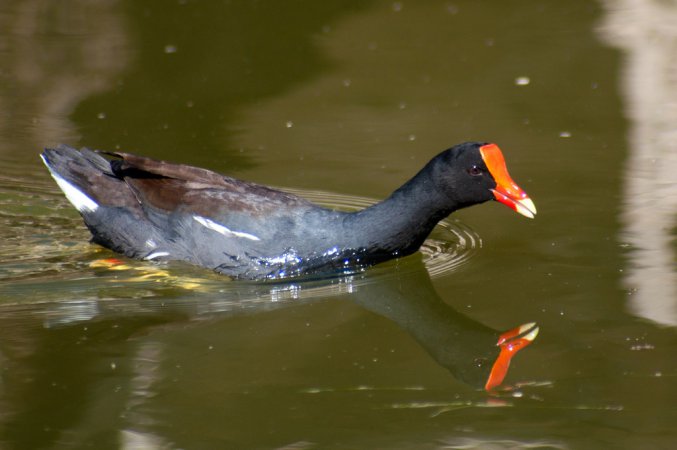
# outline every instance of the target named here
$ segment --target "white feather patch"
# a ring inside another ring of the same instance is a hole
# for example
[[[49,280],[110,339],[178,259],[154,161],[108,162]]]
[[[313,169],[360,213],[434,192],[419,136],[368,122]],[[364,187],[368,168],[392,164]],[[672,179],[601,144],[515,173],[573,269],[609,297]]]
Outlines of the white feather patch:
[[[146,256],[144,259],[149,260],[151,260],[159,257],[166,256],[170,255],[170,253],[165,251],[156,251],[158,252],[154,252]]]
[[[217,232],[225,236],[232,236],[257,241],[261,240],[256,236],[248,233],[237,231],[233,231],[226,227],[205,217],[195,215],[193,218],[196,221],[207,228]]]
[[[44,156],[40,155],[43,161],[50,171],[50,173],[67,198],[79,212],[93,212],[98,209],[99,205],[82,191],[53,171],[45,159]]]

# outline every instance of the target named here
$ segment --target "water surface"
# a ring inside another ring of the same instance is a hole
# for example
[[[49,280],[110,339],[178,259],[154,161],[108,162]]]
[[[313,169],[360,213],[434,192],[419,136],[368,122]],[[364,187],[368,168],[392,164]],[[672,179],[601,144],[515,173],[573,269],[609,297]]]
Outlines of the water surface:
[[[0,438],[2,448],[442,448],[673,448],[675,441],[677,320],[675,114],[674,26],[665,26],[677,13],[672,4],[564,2],[325,2],[70,1],[8,0],[0,5]],[[88,243],[88,232],[38,160],[40,149],[58,143],[129,152],[204,166],[237,177],[286,188],[328,205],[349,209],[388,195],[439,151],[464,140],[496,141],[505,153],[512,176],[533,198],[540,212],[532,222],[493,202],[456,213],[437,230],[421,253],[340,279],[243,284],[182,263],[163,265],[123,260],[121,266],[100,262],[116,255]],[[502,390],[487,394],[476,381],[465,353],[503,331],[526,322],[538,322],[539,338],[515,358]]]

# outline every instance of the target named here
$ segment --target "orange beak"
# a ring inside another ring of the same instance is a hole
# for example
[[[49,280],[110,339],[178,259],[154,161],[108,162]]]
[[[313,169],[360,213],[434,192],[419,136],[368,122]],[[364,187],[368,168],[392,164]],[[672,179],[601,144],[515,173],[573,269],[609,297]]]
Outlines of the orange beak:
[[[480,152],[486,166],[496,182],[496,188],[491,190],[496,200],[506,205],[517,212],[529,218],[534,218],[536,212],[536,208],[533,202],[521,188],[513,181],[508,172],[502,152],[496,144],[488,144],[480,147]]]
[[[489,376],[484,389],[488,392],[501,384],[507,374],[511,359],[518,351],[527,346],[537,337],[539,330],[538,326],[534,322],[525,324],[501,334],[496,345],[501,348],[499,355],[493,365]]]

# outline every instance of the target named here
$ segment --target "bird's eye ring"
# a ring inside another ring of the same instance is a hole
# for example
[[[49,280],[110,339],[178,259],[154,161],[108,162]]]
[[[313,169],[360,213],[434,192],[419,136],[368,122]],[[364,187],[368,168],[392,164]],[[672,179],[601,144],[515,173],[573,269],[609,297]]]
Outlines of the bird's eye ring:
[[[472,176],[478,176],[482,175],[482,170],[477,166],[473,166],[468,169],[467,170],[468,174]]]

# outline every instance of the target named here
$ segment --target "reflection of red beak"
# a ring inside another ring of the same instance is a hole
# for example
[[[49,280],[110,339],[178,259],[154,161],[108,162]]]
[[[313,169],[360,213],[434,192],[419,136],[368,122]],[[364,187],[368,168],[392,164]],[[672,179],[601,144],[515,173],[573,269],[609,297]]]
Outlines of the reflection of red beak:
[[[488,144],[480,147],[480,152],[484,161],[486,166],[496,182],[496,188],[491,190],[496,200],[506,205],[517,212],[529,218],[534,218],[536,211],[534,203],[527,195],[511,178],[507,170],[505,161],[501,151],[497,145],[493,144]]]
[[[539,330],[538,326],[534,322],[525,324],[501,334],[496,345],[501,347],[499,355],[494,363],[487,381],[485,385],[485,390],[489,391],[500,385],[507,374],[511,359],[518,351],[527,346],[535,339],[538,334]]]

